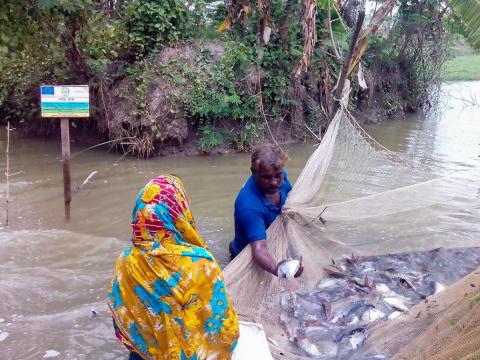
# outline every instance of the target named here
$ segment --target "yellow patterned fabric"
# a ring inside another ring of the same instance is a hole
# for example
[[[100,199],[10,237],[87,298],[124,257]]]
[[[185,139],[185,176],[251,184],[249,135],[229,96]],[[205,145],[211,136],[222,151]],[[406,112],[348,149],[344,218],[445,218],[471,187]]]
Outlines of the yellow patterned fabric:
[[[237,315],[233,307],[225,286],[221,269],[212,255],[207,249],[204,242],[195,226],[184,187],[177,177],[170,175],[154,178],[140,191],[132,215],[132,246],[127,247],[117,259],[115,273],[108,298],[108,304],[112,312],[115,326],[119,337],[127,347],[145,359],[170,359],[189,360],[212,359],[230,359],[239,335]]]

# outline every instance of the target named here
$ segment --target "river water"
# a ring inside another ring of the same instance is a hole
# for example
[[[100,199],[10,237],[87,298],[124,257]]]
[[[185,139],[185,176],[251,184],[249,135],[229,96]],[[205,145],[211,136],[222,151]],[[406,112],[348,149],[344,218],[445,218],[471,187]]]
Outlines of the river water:
[[[9,227],[4,225],[6,184],[2,177],[0,189],[0,359],[38,359],[51,356],[60,359],[115,359],[126,357],[126,352],[113,336],[110,318],[104,301],[116,258],[128,241],[130,235],[129,222],[133,203],[140,188],[151,178],[162,173],[174,173],[184,181],[196,221],[207,244],[223,266],[228,261],[227,246],[233,234],[233,203],[235,196],[249,174],[249,154],[214,156],[173,157],[144,160],[125,158],[98,149],[79,153],[83,148],[72,145],[72,167],[72,221],[66,225],[63,220],[63,192],[60,141],[19,138],[13,131],[10,147],[10,173],[21,172],[10,179]],[[437,110],[426,116],[419,114],[409,116],[403,121],[389,121],[364,127],[370,134],[386,147],[430,164],[439,175],[452,171],[480,169],[480,82],[443,84],[441,91],[441,100]],[[289,146],[289,160],[287,167],[291,181],[296,178],[314,149],[314,145]],[[4,172],[6,136],[3,128],[0,133],[0,167]],[[86,185],[80,186],[93,171],[98,171]]]

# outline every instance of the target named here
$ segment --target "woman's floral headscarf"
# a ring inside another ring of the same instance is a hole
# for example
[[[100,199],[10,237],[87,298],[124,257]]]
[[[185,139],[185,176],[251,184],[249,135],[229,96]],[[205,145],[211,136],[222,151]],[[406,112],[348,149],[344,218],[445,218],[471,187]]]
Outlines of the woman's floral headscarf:
[[[220,268],[197,231],[183,185],[177,177],[170,175],[164,175],[151,180],[139,193],[132,215],[132,246],[126,248],[117,261],[116,268],[108,301],[119,336],[127,347],[136,352],[146,359],[177,359],[181,360],[200,359],[229,359],[238,339],[238,326],[237,317],[226,290]]]

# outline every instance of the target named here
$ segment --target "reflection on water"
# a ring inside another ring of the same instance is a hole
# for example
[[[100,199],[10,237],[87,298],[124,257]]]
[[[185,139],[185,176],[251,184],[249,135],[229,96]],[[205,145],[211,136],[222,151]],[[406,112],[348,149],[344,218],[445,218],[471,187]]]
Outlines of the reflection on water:
[[[407,154],[425,163],[434,165],[440,175],[450,171],[464,170],[478,168],[480,159],[480,81],[468,82],[447,84],[442,86],[440,104],[433,114],[427,115],[417,114],[409,115],[402,121],[385,122],[379,125],[365,125],[367,131],[389,149]]]
[[[233,202],[236,194],[249,174],[249,154],[205,157],[163,158],[147,160],[119,159],[119,155],[92,150],[72,158],[72,221],[68,225],[63,223],[63,195],[60,146],[59,142],[19,138],[14,136],[11,143],[10,172],[23,171],[11,179],[10,227],[0,227],[0,298],[0,359],[37,359],[45,355],[47,350],[54,350],[60,353],[57,358],[68,359],[115,359],[125,355],[125,351],[114,338],[104,300],[116,257],[129,240],[129,220],[134,200],[140,188],[151,178],[162,173],[174,173],[184,181],[197,223],[209,247],[223,266],[227,261],[227,243],[231,240],[233,231]],[[438,175],[451,171],[478,169],[480,165],[480,125],[479,108],[472,105],[480,95],[480,82],[445,85],[442,90],[444,95],[440,115],[423,117],[417,114],[400,121],[366,126],[367,131],[387,147],[407,154],[434,167]],[[310,145],[289,147],[290,160],[287,166],[290,178],[294,180],[314,148]],[[5,132],[0,132],[0,168],[5,169]],[[3,179],[0,185],[0,203],[5,204],[5,183]],[[98,171],[82,189],[76,190],[94,170]],[[0,211],[0,223],[4,224],[5,208],[2,204]],[[72,153],[83,150],[72,144]]]

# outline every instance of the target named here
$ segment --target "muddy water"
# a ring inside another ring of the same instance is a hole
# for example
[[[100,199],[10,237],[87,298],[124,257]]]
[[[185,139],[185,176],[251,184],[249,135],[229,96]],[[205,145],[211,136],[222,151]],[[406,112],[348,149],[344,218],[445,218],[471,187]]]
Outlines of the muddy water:
[[[63,192],[59,142],[21,139],[14,135],[11,143],[10,172],[22,172],[11,178],[9,215],[10,225],[5,228],[5,180],[0,183],[0,316],[0,359],[34,359],[56,355],[56,359],[115,359],[126,357],[126,352],[114,339],[104,300],[116,257],[129,240],[129,224],[130,214],[137,191],[151,178],[165,172],[175,173],[183,179],[191,200],[193,213],[204,237],[212,251],[223,265],[227,262],[227,243],[231,240],[233,228],[232,206],[235,195],[248,176],[249,156],[241,154],[216,157],[173,157],[148,160],[122,159],[116,154],[107,154],[102,150],[92,150],[75,155],[72,160],[72,182],[73,186],[72,221],[68,224],[63,223]],[[367,131],[387,147],[405,153],[434,166],[439,175],[450,170],[480,169],[480,82],[444,85],[442,100],[438,113],[425,117],[418,115],[409,117],[401,122],[387,122],[377,125],[367,126]],[[294,181],[314,147],[310,145],[290,147],[289,175]],[[5,132],[0,132],[0,169],[5,169]],[[87,184],[80,188],[81,183],[94,171],[98,171]],[[72,153],[80,152],[82,148],[73,144]]]

